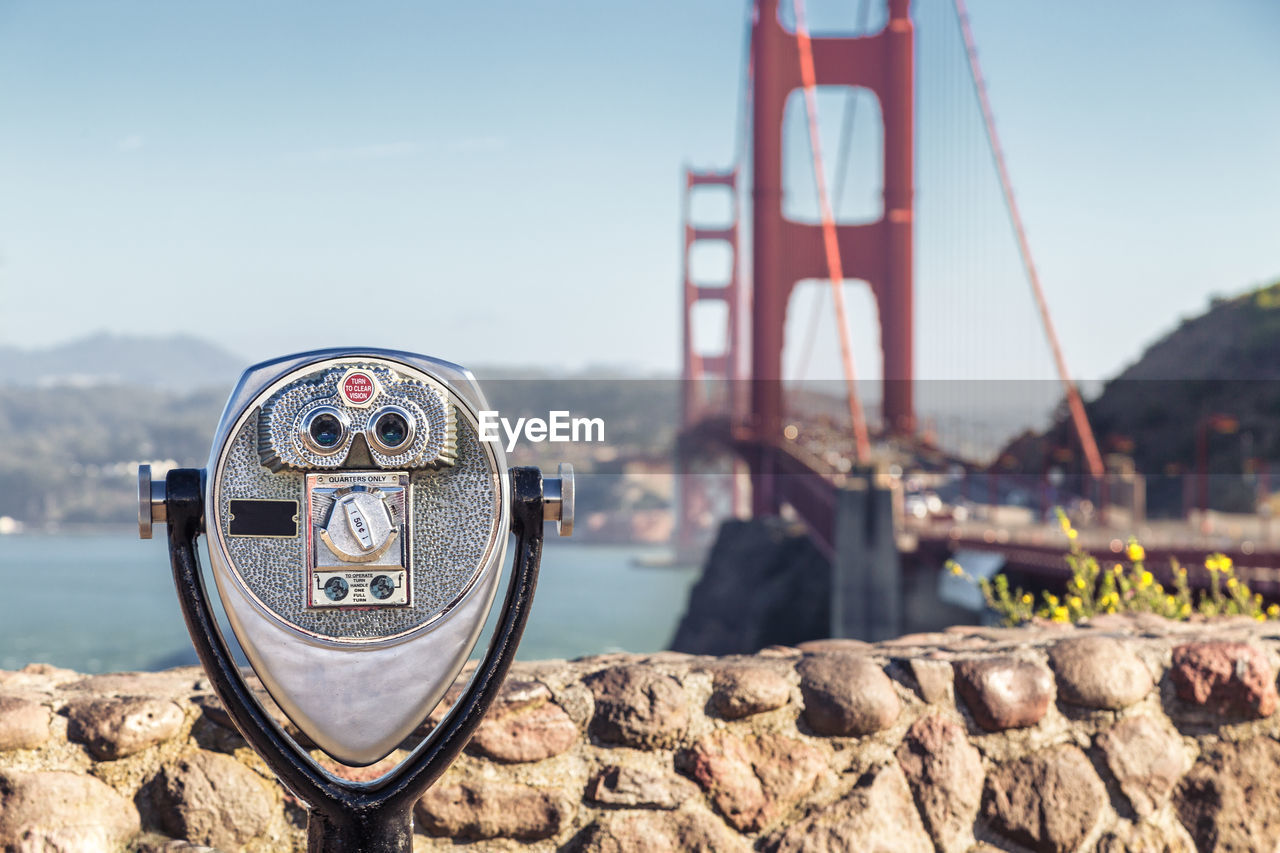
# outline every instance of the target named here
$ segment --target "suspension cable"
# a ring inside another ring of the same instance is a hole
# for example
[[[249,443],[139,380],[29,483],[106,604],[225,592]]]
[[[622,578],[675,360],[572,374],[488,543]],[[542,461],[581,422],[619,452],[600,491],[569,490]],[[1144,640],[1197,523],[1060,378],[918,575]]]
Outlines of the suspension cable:
[[[993,114],[981,70],[964,0],[954,0],[954,8],[961,30],[972,80],[980,105],[988,141],[996,167],[1006,207],[1012,223],[1022,260],[1032,287],[1033,294],[1066,396],[1074,426],[1086,457],[1091,476],[1097,481],[1103,477],[1104,469],[1096,441],[1075,382],[1071,379],[1049,311],[1046,298],[1033,260],[1020,213],[1015,200],[1002,148],[996,131]]]
[[[855,442],[856,459],[866,464],[870,459],[870,443],[865,419],[857,391],[853,352],[847,321],[842,286],[843,272],[835,222],[827,193],[819,133],[816,97],[816,73],[811,41],[805,23],[803,0],[795,0],[796,34],[807,117],[811,154],[821,213],[823,240],[840,336],[842,363]]]

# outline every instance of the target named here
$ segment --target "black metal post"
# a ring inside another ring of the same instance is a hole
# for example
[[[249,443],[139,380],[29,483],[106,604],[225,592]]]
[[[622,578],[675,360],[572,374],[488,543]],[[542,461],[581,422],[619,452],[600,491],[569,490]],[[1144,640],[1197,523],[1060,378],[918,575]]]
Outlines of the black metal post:
[[[412,849],[413,805],[461,752],[495,698],[510,667],[526,623],[537,581],[543,540],[543,506],[542,475],[538,468],[512,468],[512,530],[517,536],[516,556],[501,616],[485,657],[461,699],[410,757],[381,779],[368,783],[350,783],[324,771],[281,730],[253,698],[219,630],[206,591],[196,551],[196,539],[202,529],[203,507],[200,471],[193,469],[174,469],[166,476],[166,501],[171,562],[180,605],[194,646],[214,689],[242,735],[292,793],[309,806],[308,853],[403,853]]]

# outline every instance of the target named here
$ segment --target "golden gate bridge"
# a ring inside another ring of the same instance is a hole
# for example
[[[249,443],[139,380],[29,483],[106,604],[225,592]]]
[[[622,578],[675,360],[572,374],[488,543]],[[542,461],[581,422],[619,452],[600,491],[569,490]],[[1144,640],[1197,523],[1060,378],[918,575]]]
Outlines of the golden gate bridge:
[[[1099,508],[1097,529],[1083,531],[1086,545],[1108,553],[1123,539],[1107,520],[1141,521],[1141,484],[1132,472],[1109,472],[1062,349],[1017,202],[963,0],[887,0],[872,27],[870,2],[859,0],[854,33],[810,35],[803,0],[756,0],[749,7],[737,161],[724,169],[686,169],[684,180],[682,427],[677,453],[677,546],[688,554],[704,541],[715,518],[793,514],[858,593],[868,593],[867,579],[897,582],[883,564],[907,546],[942,558],[961,547],[999,552],[1011,568],[1051,577],[1066,577],[1065,544],[1041,516],[1013,525],[990,519],[914,522],[901,509],[902,474],[915,468],[985,479],[993,507],[1001,502],[993,480],[947,447],[945,416],[922,417],[918,398],[923,387],[972,404],[976,375],[964,376],[964,349],[992,345],[1004,376],[1031,379],[1042,392],[1054,380],[1047,404],[1061,403],[1076,446],[1059,450],[1074,473],[1075,493]],[[1197,567],[1210,552],[1228,553],[1257,590],[1280,593],[1280,551],[1263,535],[1211,539],[1176,524],[1160,526],[1146,546],[1152,566],[1173,558]],[[870,293],[881,364],[878,382],[868,382],[856,373],[848,281]],[[859,129],[873,160],[864,171],[880,178],[859,222],[837,215]],[[838,333],[839,382],[805,381],[823,321]],[[819,106],[830,103],[835,86],[845,93],[834,183],[826,166]],[[709,223],[697,214],[697,199],[711,191],[728,197],[727,216]],[[807,324],[799,317],[799,283],[819,280]],[[717,247],[726,259],[715,277],[698,271],[698,257]],[[997,326],[994,302],[1021,304],[1022,320]],[[930,376],[921,377],[916,360],[922,344],[931,350]],[[793,164],[801,159],[809,167],[812,189],[799,185]],[[797,123],[805,130],[804,157],[795,157]],[[878,407],[868,407],[862,397],[868,388],[879,393]],[[839,411],[821,405],[839,387]],[[1029,479],[1045,481],[1054,470],[1047,465]],[[917,178],[923,167],[929,180],[918,194]],[[808,198],[810,210],[798,214],[796,200]],[[933,326],[921,337],[921,318]]]

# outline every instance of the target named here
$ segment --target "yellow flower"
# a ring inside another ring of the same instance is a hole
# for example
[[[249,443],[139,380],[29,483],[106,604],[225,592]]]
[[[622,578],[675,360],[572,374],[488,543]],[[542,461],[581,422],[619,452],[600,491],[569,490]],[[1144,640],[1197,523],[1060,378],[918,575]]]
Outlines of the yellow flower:
[[[1236,588],[1238,584],[1237,578],[1233,577],[1229,577],[1226,582],[1227,588],[1232,589]]]
[[[1068,529],[1066,532],[1069,539],[1075,541],[1078,537],[1078,532],[1074,529]]]
[[[1280,605],[1272,604],[1267,608],[1266,612],[1269,617],[1274,619],[1275,618],[1280,617]]]
[[[1190,615],[1191,609],[1190,603],[1184,602],[1179,611],[1180,615],[1185,618]]]
[[[1112,573],[1117,576],[1121,575],[1123,571],[1123,566],[1119,563],[1113,564]]]
[[[959,577],[963,574],[963,568],[957,563],[951,561],[949,569],[952,575]]]
[[[1153,580],[1153,575],[1148,571],[1143,570],[1139,576],[1138,582],[1138,586],[1140,589],[1144,589],[1150,586]]]
[[[1171,595],[1166,597],[1166,602],[1169,607],[1172,608],[1176,606],[1176,599]]]
[[[1256,621],[1265,621],[1266,617],[1263,613],[1258,613],[1255,617]]]
[[[1068,600],[1068,604],[1071,608],[1080,609],[1082,606],[1082,599],[1076,596],[1071,596]]]
[[[1055,596],[1051,594],[1047,594],[1046,599],[1047,603],[1052,607],[1057,607],[1059,603],[1059,599]]]
[[[1033,596],[1028,593],[1024,593],[1021,599],[1022,603],[1028,605],[1033,603]]]
[[[1215,554],[1205,558],[1205,567],[1211,572],[1229,572],[1232,568],[1233,564],[1230,558],[1222,554]]]
[[[1052,612],[1052,619],[1056,622],[1069,622],[1069,611],[1064,607],[1055,607]]]
[[[1074,582],[1075,587],[1080,590],[1084,590],[1086,588],[1086,584],[1085,580],[1081,577],[1077,577]]]
[[[1059,516],[1059,522],[1062,529],[1065,533],[1069,532],[1072,528],[1070,520],[1065,513],[1059,511],[1058,518]]]
[[[1127,553],[1130,560],[1135,563],[1143,561],[1145,557],[1145,551],[1143,547],[1135,541],[1131,540],[1128,546]]]

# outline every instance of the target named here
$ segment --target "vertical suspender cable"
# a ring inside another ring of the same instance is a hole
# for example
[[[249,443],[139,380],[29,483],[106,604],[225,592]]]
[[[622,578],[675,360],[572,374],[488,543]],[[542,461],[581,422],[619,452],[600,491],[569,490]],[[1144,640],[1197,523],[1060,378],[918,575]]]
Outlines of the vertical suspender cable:
[[[835,202],[833,208],[838,211],[841,206],[848,169],[857,109],[856,93],[851,91],[848,95],[842,120],[840,144],[837,154],[837,163],[834,187]],[[807,333],[802,340],[803,348],[796,373],[796,379],[804,379],[816,339],[824,302],[819,295],[814,302]],[[865,35],[868,25],[870,5],[869,0],[860,0],[857,14],[856,33],[860,36]]]
[[[847,321],[842,286],[843,272],[834,218],[827,193],[817,118],[816,89],[816,72],[811,42],[805,23],[803,0],[795,0],[796,32],[814,173],[821,213],[823,241],[832,289],[841,346],[843,371],[855,441],[856,458],[863,463],[870,461],[870,443],[865,419],[857,391],[852,346]]]
[[[1093,479],[1101,480],[1104,472],[1102,460],[1077,387],[1069,374],[1032,256],[1019,211],[1015,201],[1002,149],[996,132],[993,115],[980,67],[964,0],[954,0],[954,7],[961,29],[973,84],[979,100],[988,140],[996,166],[1006,206],[1014,229],[1023,263],[1029,278],[1039,313],[1049,342],[1060,379],[1064,387],[1071,416]]]

